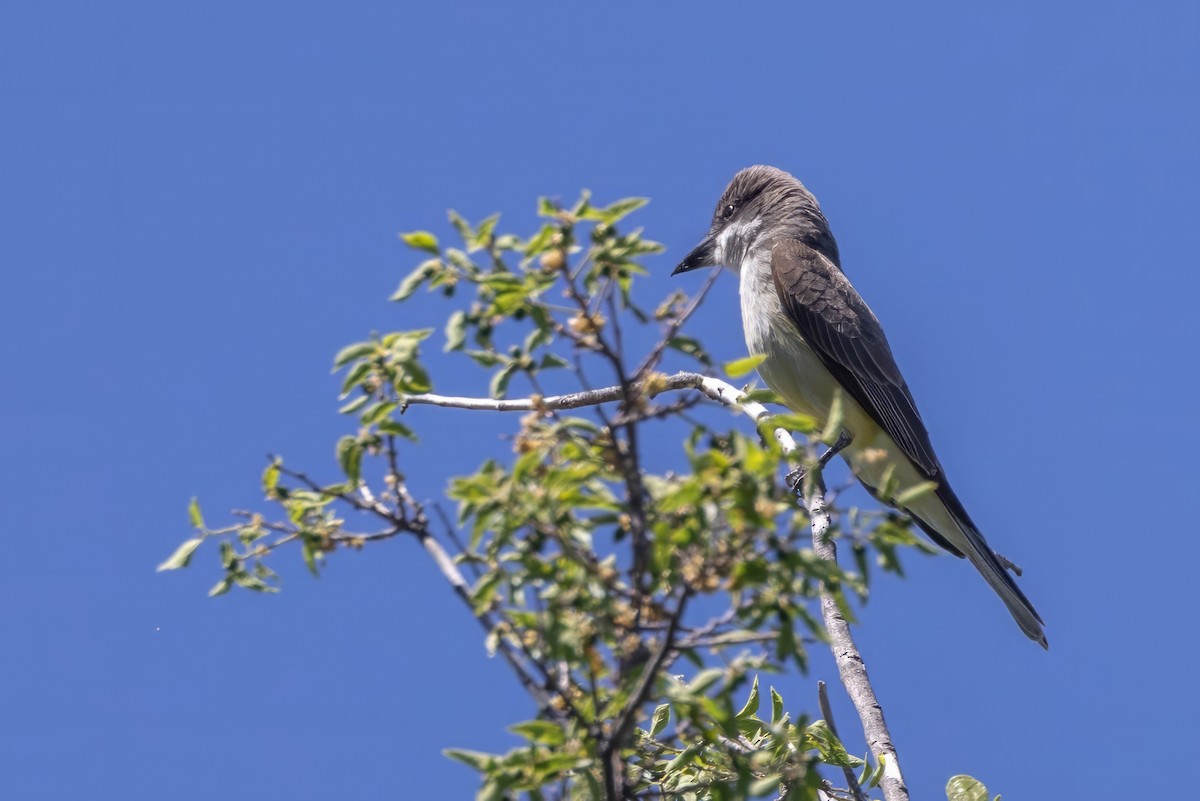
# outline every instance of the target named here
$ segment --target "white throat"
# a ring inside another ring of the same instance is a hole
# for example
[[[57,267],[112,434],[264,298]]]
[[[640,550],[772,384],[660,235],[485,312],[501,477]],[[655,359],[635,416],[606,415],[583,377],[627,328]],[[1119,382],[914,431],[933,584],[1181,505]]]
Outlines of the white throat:
[[[715,259],[716,263],[726,266],[736,272],[740,272],[742,263],[749,255],[750,250],[749,244],[755,240],[755,235],[761,226],[761,219],[756,218],[738,222],[725,228],[717,238],[715,246]]]

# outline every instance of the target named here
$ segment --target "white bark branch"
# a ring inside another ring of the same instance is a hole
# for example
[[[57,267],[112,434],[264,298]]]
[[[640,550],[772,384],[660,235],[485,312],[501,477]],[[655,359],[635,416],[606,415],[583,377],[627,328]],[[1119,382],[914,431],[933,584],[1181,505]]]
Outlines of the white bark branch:
[[[883,765],[883,775],[880,783],[886,801],[908,801],[909,794],[900,770],[897,754],[884,718],[882,709],[870,683],[864,661],[854,641],[848,624],[833,594],[823,589],[821,595],[822,614],[841,680],[859,715],[867,744],[878,762]],[[825,498],[825,486],[821,474],[822,466],[818,464],[804,480],[805,502],[809,512],[814,550],[819,557],[837,564],[836,544],[829,534],[831,522]]]

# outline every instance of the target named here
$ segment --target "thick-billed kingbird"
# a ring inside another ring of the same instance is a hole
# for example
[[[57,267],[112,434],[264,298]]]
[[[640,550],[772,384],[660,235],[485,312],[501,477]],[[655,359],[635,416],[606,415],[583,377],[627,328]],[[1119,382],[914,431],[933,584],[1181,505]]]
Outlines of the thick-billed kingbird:
[[[837,393],[842,393],[842,425],[851,442],[840,452],[854,474],[875,497],[908,513],[934,542],[957,556],[967,557],[1001,598],[1025,635],[1047,648],[1042,620],[1010,575],[1004,562],[990,547],[948,483],[916,405],[894,359],[880,323],[841,271],[838,247],[814,196],[794,176],[770,166],[753,166],[736,174],[716,206],[708,236],[675,268],[673,275],[707,266],[725,266],[738,275],[745,341],[751,354],[765,357],[757,369],[770,389],[794,412],[814,417],[823,426],[829,419]],[[937,486],[899,506],[895,498],[926,481]]]

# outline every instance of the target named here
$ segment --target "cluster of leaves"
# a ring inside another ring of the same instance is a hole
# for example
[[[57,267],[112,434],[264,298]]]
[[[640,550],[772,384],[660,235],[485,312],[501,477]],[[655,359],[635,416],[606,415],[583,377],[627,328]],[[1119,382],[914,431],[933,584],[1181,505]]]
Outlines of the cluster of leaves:
[[[829,788],[817,769],[820,764],[859,770],[858,781],[863,788],[876,788],[882,773],[881,766],[869,767],[865,761],[849,754],[824,721],[791,720],[782,697],[774,688],[769,688],[770,715],[764,710],[757,675],[742,703],[734,703],[735,695],[746,686],[748,673],[763,668],[757,660],[740,656],[725,667],[704,669],[688,681],[678,677],[669,678],[664,692],[665,702],[656,706],[644,725],[635,730],[627,758],[632,793],[675,798],[710,798],[725,801],[762,797],[781,798],[815,798],[817,790]],[[584,736],[546,720],[531,720],[509,727],[527,743],[503,755],[449,748],[447,755],[482,772],[489,778],[478,798],[501,799],[518,790],[537,797],[542,789],[557,782],[564,787],[558,798],[603,799],[604,791],[594,769],[595,758],[582,747]]]
[[[824,722],[788,713],[781,695],[770,689],[770,713],[760,712],[759,672],[807,667],[807,645],[826,639],[814,601],[825,590],[851,615],[846,591],[865,599],[872,562],[899,572],[899,548],[918,543],[905,519],[875,510],[838,510],[836,533],[851,542],[857,569],[853,574],[817,557],[807,545],[809,520],[780,477],[787,470],[775,441],[749,426],[725,430],[687,414],[698,398],[663,402],[662,354],[670,350],[704,369],[712,363],[699,340],[679,334],[687,298],[675,293],[649,313],[635,303],[633,287],[644,257],[663,249],[636,230],[622,233],[617,226],[646,201],[636,197],[599,208],[585,195],[568,209],[543,198],[538,207],[544,222],[529,238],[497,233],[498,215],[473,225],[451,211],[450,222],[462,246],[445,246],[429,231],[401,234],[404,243],[428,256],[402,282],[391,299],[404,302],[423,289],[452,299],[443,346],[489,373],[490,396],[503,399],[518,380],[529,388],[533,409],[519,420],[510,464],[492,460],[450,483],[449,496],[459,504],[456,529],[436,534],[420,504],[409,495],[402,466],[419,459],[414,430],[397,418],[435,383],[421,355],[434,330],[397,331],[349,345],[335,356],[335,370],[344,370],[342,413],[357,418],[357,431],[338,440],[336,454],[344,479],[323,485],[273,460],[262,477],[265,496],[284,511],[277,521],[244,511],[235,525],[209,530],[193,505],[194,534],[159,569],[184,568],[202,543],[218,539],[224,575],[211,594],[237,587],[273,592],[278,579],[264,561],[279,547],[297,541],[314,573],[330,552],[400,535],[416,535],[486,630],[486,647],[509,663],[536,703],[537,718],[511,727],[526,743],[504,755],[450,749],[448,755],[482,772],[481,799],[667,797],[684,799],[815,798],[818,788],[832,790],[820,767],[862,769],[862,784],[871,788],[881,768],[849,755]],[[622,392],[615,409],[592,407],[571,414],[539,406],[549,379],[586,386],[605,373]],[[683,441],[677,472],[650,472],[643,463],[640,444],[652,420],[678,425]],[[623,352],[635,329],[655,343],[635,369]],[[770,423],[808,434],[813,421],[784,414]],[[353,515],[377,528],[351,532],[345,520]],[[730,366],[732,374],[753,370],[753,360]],[[452,544],[450,559],[439,559],[444,537]]]

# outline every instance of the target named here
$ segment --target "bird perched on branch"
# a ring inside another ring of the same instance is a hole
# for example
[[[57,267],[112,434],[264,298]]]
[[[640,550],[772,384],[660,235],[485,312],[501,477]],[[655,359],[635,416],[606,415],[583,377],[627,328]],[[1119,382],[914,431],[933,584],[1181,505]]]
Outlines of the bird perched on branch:
[[[879,322],[841,270],[836,242],[814,196],[794,176],[770,166],[753,166],[737,173],[717,203],[708,235],[677,265],[673,275],[708,266],[725,266],[738,275],[744,332],[749,353],[765,357],[757,369],[766,383],[792,411],[813,417],[824,424],[841,409],[842,453],[852,472],[877,499],[908,512],[934,542],[957,556],[968,558],[1000,597],[1026,636],[1047,648],[1042,620],[1008,571],[1012,565],[993,551],[948,483],[911,394],[899,370]],[[925,481],[937,485],[932,491],[919,492]]]

